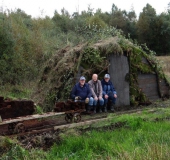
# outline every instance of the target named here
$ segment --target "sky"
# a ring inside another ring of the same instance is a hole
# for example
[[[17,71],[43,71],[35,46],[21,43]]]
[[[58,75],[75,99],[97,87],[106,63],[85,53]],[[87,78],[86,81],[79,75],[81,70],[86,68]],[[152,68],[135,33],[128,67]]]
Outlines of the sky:
[[[19,8],[24,11],[29,15],[30,15],[35,18],[48,16],[51,17],[54,15],[54,11],[57,10],[60,14],[63,7],[71,14],[75,12],[75,11],[79,11],[81,13],[82,9],[87,11],[88,6],[90,5],[90,7],[94,9],[94,13],[99,7],[103,12],[110,12],[113,2],[119,9],[123,10],[130,11],[132,7],[133,7],[138,17],[141,11],[146,5],[148,3],[155,9],[157,14],[159,14],[166,11],[167,7],[169,2],[170,4],[170,0],[0,0],[0,6],[1,10],[5,11],[6,9],[13,10]]]

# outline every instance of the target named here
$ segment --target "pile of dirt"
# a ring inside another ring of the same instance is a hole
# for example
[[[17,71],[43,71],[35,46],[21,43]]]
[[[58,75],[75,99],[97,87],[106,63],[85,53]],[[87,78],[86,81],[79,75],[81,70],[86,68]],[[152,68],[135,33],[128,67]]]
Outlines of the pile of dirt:
[[[8,100],[10,99],[5,100],[4,97],[0,97],[0,115],[2,119],[14,118],[17,117],[29,115],[32,115],[34,112],[35,111],[34,102],[30,100]]]

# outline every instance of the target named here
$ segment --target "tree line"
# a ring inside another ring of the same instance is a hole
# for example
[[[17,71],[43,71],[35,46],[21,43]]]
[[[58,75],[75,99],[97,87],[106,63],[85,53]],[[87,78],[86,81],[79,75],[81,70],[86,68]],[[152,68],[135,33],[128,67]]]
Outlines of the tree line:
[[[166,11],[157,16],[155,9],[150,4],[146,4],[138,19],[133,8],[129,12],[119,9],[116,5],[112,4],[110,12],[104,12],[100,9],[95,10],[89,6],[86,11],[82,11],[81,13],[75,12],[71,15],[64,7],[59,14],[56,10],[52,18],[47,16],[44,18],[33,18],[20,9],[14,11],[0,12],[0,84],[2,85],[8,83],[12,84],[21,83],[25,80],[32,80],[37,79],[44,64],[57,50],[62,48],[67,45],[75,46],[80,43],[95,41],[113,36],[113,30],[117,30],[126,37],[139,44],[145,44],[158,55],[170,55],[170,8]]]
[[[118,8],[115,4],[112,5],[111,10],[110,12],[105,12],[103,13],[101,9],[97,9],[96,12],[89,6],[87,10],[88,11],[82,11],[81,14],[80,14],[76,12],[72,15],[70,17],[70,14],[63,8],[61,11],[61,15],[56,12],[55,13],[52,19],[59,25],[63,32],[67,33],[69,31],[75,31],[76,26],[82,27],[88,25],[97,25],[97,28],[104,28],[107,26],[111,26],[116,28],[122,30],[124,35],[128,38],[130,38],[136,41],[140,44],[145,44],[152,50],[156,52],[158,56],[161,55],[166,55],[170,54],[170,2],[167,7],[167,11],[162,13],[158,15],[157,16],[156,11],[150,4],[146,4],[146,5],[143,9],[143,10],[140,14],[138,20],[135,11],[133,8],[128,13],[126,10],[122,10]]]

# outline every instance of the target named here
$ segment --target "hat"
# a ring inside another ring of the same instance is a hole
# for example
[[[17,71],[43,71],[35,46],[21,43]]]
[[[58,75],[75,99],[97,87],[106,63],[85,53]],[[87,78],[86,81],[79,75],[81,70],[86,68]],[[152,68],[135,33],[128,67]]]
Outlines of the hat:
[[[110,78],[110,75],[109,74],[105,74],[104,78]]]
[[[82,76],[81,75],[80,80],[86,80],[84,76]]]

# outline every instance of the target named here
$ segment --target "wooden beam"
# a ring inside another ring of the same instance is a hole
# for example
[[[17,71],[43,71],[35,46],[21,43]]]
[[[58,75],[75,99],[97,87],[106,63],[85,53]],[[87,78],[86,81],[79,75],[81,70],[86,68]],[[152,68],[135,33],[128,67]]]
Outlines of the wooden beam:
[[[49,113],[39,114],[29,115],[27,116],[19,117],[12,119],[4,119],[1,123],[0,121],[0,125],[3,125],[16,122],[21,122],[29,120],[37,119],[50,117],[54,116],[61,115],[65,114],[65,112],[47,112]]]
[[[94,123],[106,120],[110,119],[108,118],[101,118],[99,119],[91,120],[83,122],[76,123],[66,124],[67,125],[54,126],[54,130],[62,129],[73,128],[86,125],[94,124]]]

